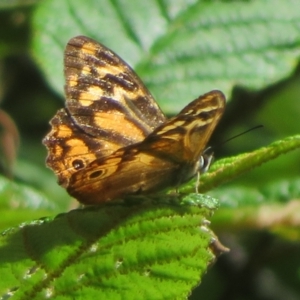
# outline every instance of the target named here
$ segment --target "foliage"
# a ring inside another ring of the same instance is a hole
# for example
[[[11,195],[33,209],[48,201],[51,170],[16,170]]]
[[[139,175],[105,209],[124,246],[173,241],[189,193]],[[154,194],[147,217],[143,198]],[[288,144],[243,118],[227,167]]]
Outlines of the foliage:
[[[107,268],[107,287],[126,285],[127,280],[139,281],[141,270],[155,269],[163,278],[160,283],[141,282],[141,290],[154,294],[143,295],[152,299],[183,299],[201,278],[213,256],[208,239],[214,234],[208,229],[208,235],[194,229],[209,217],[216,206],[210,207],[206,197],[180,206],[159,205],[129,213],[127,208],[117,206],[115,218],[120,217],[119,221],[112,225],[114,218],[108,219],[105,228],[111,229],[111,235],[102,234],[93,236],[94,230],[103,228],[102,217],[111,208],[76,210],[54,219],[55,215],[76,207],[76,203],[57,185],[54,175],[44,165],[46,152],[40,141],[49,129],[48,122],[58,108],[63,107],[63,50],[69,38],[78,35],[86,35],[110,47],[134,68],[152,92],[165,113],[173,115],[199,95],[216,88],[223,91],[228,99],[225,115],[212,140],[217,160],[207,175],[201,176],[201,183],[207,194],[220,199],[220,208],[215,213],[210,226],[231,252],[223,254],[203,278],[201,285],[193,293],[189,299],[298,299],[300,295],[300,231],[299,201],[300,187],[299,169],[300,161],[299,150],[289,152],[299,147],[299,94],[300,14],[296,0],[204,1],[197,0],[167,1],[111,1],[47,0],[24,2],[21,7],[18,1],[0,1],[0,13],[3,26],[0,30],[1,84],[1,108],[16,123],[21,139],[20,148],[12,170],[10,164],[4,165],[5,158],[11,160],[18,143],[14,138],[6,139],[15,127],[0,119],[2,151],[1,166],[0,189],[1,230],[15,225],[2,236],[0,249],[1,264],[0,297],[7,300],[15,287],[25,280],[30,284],[22,286],[22,294],[15,293],[13,298],[31,295],[28,291],[38,291],[54,297],[51,287],[65,292],[55,299],[71,298],[80,295],[72,287],[83,270],[88,277],[82,277],[85,295],[96,295],[92,280],[97,280],[101,268]],[[122,244],[124,253],[133,259],[139,257],[140,269],[120,263],[122,270],[131,277],[119,277],[113,282],[112,262],[115,267]],[[134,251],[149,249],[151,239],[167,241],[171,246],[167,249],[157,248],[148,258],[132,255]],[[204,246],[190,243],[183,237],[173,241],[174,236],[184,234],[179,224],[186,228],[186,234],[193,236],[193,243],[204,234],[207,239]],[[226,144],[221,144],[224,140],[257,124],[263,124],[264,128],[252,132]],[[112,253],[100,247],[108,237],[115,236]],[[170,265],[176,261],[191,270],[190,277],[177,265]],[[181,188],[186,194],[194,191],[193,182]],[[170,295],[173,286],[184,292]],[[154,261],[163,253],[171,258]],[[152,228],[147,221],[150,213],[154,221]],[[249,170],[269,160],[273,161],[253,170]],[[198,259],[202,254],[206,257],[202,266]],[[53,216],[39,221],[29,221],[46,216]],[[51,277],[43,287],[45,274]],[[158,220],[174,220],[167,225]],[[108,257],[108,265],[102,261],[104,255]],[[142,234],[147,227],[150,235]],[[100,250],[94,256],[93,247]],[[6,179],[13,176],[13,182]],[[134,240],[129,234],[136,234]],[[234,178],[231,182],[219,185]]]

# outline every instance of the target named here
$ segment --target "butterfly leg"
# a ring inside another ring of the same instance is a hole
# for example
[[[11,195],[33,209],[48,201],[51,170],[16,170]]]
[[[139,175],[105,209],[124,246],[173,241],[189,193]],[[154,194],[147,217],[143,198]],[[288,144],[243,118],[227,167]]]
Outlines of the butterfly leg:
[[[200,193],[198,192],[198,188],[200,184],[200,173],[198,170],[197,175],[197,179],[195,185],[195,190],[196,194]]]

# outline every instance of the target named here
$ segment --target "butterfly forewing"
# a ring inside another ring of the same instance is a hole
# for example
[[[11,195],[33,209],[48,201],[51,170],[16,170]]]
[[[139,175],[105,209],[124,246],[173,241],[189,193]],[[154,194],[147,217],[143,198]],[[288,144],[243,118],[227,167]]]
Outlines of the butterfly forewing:
[[[127,145],[141,140],[161,124],[165,121],[165,117],[149,92],[135,73],[123,60],[110,50],[102,45],[86,37],[75,37],[69,41],[65,53],[65,67],[67,107],[78,125],[86,132],[92,135],[102,135],[104,131],[108,132],[110,141],[111,135],[118,134],[124,139],[128,139]],[[127,126],[128,132],[126,130],[120,135],[119,127],[115,130],[115,123]]]
[[[66,99],[66,108],[59,111],[51,121],[52,129],[43,141],[48,149],[47,165],[52,168],[58,177],[60,185],[68,186],[70,176],[77,171],[86,167],[90,162],[113,153],[118,149],[128,145],[142,141],[150,133],[165,121],[165,117],[149,92],[135,73],[126,63],[109,49],[91,39],[81,36],[70,39],[65,50],[64,58],[66,83],[65,87]]]
[[[151,193],[173,186],[177,186],[193,177],[200,169],[200,158],[213,131],[220,119],[223,113],[225,105],[225,99],[223,94],[218,91],[212,91],[195,100],[188,105],[175,117],[167,121],[153,132],[143,141],[118,150],[106,158],[96,160],[90,164],[87,168],[74,174],[71,178],[70,184],[68,188],[69,193],[84,203],[89,204],[94,204],[112,200],[116,198],[121,198],[129,195]]]

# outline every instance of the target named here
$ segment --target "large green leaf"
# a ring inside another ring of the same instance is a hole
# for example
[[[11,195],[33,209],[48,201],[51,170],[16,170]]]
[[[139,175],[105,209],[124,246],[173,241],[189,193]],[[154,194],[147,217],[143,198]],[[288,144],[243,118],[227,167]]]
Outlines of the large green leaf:
[[[68,40],[75,35],[86,35],[108,46],[134,67],[161,104],[162,108],[169,113],[175,113],[191,100],[212,89],[220,89],[229,97],[233,85],[243,85],[249,88],[260,89],[290,75],[297,63],[300,52],[300,39],[299,30],[300,10],[295,9],[295,0],[217,1],[183,1],[174,3],[170,1],[95,1],[78,1],[45,0],[37,9],[33,22],[34,33],[33,51],[42,68],[53,88],[62,93],[63,89],[63,50]]]
[[[34,221],[6,231],[2,234],[0,242],[0,295],[1,299],[8,299],[11,294],[14,299],[41,299],[49,297],[55,299],[184,299],[199,282],[208,265],[214,261],[215,255],[226,251],[209,229],[207,220],[219,204],[214,198],[194,194],[184,197],[179,202],[172,200],[173,204],[153,203],[113,205],[93,209],[75,210],[51,220]]]

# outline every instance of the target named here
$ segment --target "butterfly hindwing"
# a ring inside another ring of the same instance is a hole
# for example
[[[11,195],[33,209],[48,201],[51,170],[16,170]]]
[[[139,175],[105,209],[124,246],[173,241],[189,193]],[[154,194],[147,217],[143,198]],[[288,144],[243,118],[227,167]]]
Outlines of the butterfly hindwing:
[[[52,129],[50,133],[49,132],[42,142],[47,146],[48,150],[47,165],[51,167],[58,177],[59,184],[65,187],[68,185],[69,179],[73,173],[87,165],[92,161],[97,159],[99,149],[101,149],[101,156],[105,155],[105,141],[101,141],[100,139],[87,136],[72,120],[65,109],[60,109],[50,122]],[[111,154],[112,150],[110,149],[117,149],[117,147],[111,143],[110,148],[107,154]]]

